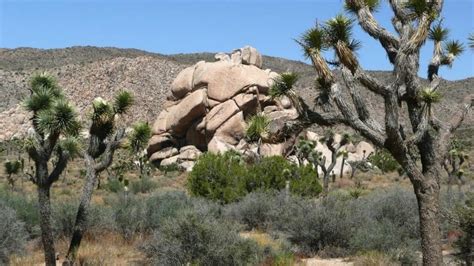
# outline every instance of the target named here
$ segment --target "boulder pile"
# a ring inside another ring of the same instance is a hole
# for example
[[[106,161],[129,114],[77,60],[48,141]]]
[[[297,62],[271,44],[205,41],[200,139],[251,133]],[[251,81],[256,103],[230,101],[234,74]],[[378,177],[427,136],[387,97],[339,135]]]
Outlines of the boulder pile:
[[[262,70],[262,55],[253,47],[248,46],[235,50],[231,54],[219,53],[215,55],[216,62],[206,62],[202,61],[181,71],[171,85],[171,93],[153,125],[153,135],[149,142],[147,152],[151,161],[162,166],[177,163],[188,170],[192,168],[192,163],[199,154],[205,151],[217,153],[232,149],[238,150],[242,152],[252,150],[253,146],[244,139],[247,118],[256,113],[258,109],[262,110],[270,120],[268,136],[261,147],[261,155],[284,155],[288,148],[292,147],[295,137],[285,136],[282,132],[286,122],[298,118],[299,114],[288,98],[282,97],[275,99],[271,98],[268,94],[270,87],[279,74],[268,69]]]

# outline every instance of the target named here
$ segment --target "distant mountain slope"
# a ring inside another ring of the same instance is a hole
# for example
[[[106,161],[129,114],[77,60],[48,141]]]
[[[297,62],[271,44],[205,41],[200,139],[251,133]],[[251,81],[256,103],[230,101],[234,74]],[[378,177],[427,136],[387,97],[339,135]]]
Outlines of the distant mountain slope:
[[[87,46],[61,49],[36,49],[32,48],[0,49],[0,139],[14,133],[27,122],[25,114],[18,105],[27,94],[27,82],[32,73],[40,71],[47,71],[58,77],[59,82],[65,90],[67,95],[77,106],[82,113],[86,110],[92,99],[98,96],[110,99],[119,89],[128,89],[134,92],[136,98],[136,102],[129,118],[131,121],[144,120],[152,123],[158,113],[162,110],[164,101],[169,92],[169,86],[180,70],[201,60],[214,61],[214,53],[202,53],[167,55],[152,53],[134,49],[104,48]],[[297,85],[299,93],[311,105],[317,93],[313,88],[314,78],[314,71],[310,65],[301,62],[274,57],[264,56],[264,68],[269,68],[277,72],[293,71],[299,74],[300,79]],[[448,119],[456,105],[467,94],[473,92],[474,78],[455,81],[443,81],[440,91],[444,94],[444,102],[436,107],[442,110],[439,115],[443,118]],[[369,92],[362,90],[366,98],[372,99],[376,111],[374,115],[380,120],[383,115],[383,106],[380,100],[374,95]],[[392,79],[391,72],[371,72],[383,82],[388,82]],[[472,114],[467,120],[465,125],[472,125]]]

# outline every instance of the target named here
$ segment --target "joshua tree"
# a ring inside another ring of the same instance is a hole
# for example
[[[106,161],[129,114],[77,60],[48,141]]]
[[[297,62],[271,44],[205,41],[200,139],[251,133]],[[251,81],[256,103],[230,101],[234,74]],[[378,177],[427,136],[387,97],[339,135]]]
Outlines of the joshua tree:
[[[299,99],[294,87],[298,79],[297,74],[289,72],[280,74],[277,78],[273,79],[273,83],[269,90],[269,95],[273,98],[278,98],[284,96],[288,97],[297,110],[301,112],[301,107]]]
[[[296,156],[300,165],[303,165],[304,161],[309,159],[316,146],[316,142],[314,141],[308,140],[301,136],[298,141],[298,142],[295,146],[295,150]]]
[[[51,223],[50,189],[53,183],[57,181],[72,156],[78,152],[78,142],[75,136],[79,134],[80,125],[75,110],[64,97],[62,91],[58,86],[55,79],[47,74],[40,74],[35,76],[31,79],[30,86],[30,96],[25,100],[24,105],[26,109],[32,113],[31,121],[32,123],[32,128],[29,132],[29,140],[26,146],[29,155],[34,162],[35,166],[34,173],[30,178],[37,187],[39,207],[41,235],[45,258],[45,265],[56,265],[56,258],[53,234]],[[54,162],[52,171],[49,170],[50,162]],[[54,156],[56,160],[52,160]]]
[[[125,128],[117,125],[119,117],[127,111],[133,102],[133,97],[128,91],[122,91],[117,94],[113,103],[110,103],[101,98],[96,98],[92,104],[93,112],[92,110],[91,121],[87,151],[83,153],[86,170],[86,177],[74,227],[74,230],[66,259],[64,263],[66,265],[73,264],[82,239],[82,237],[87,228],[87,223],[92,195],[99,174],[108,168],[112,162],[115,152],[120,146],[125,133]]]
[[[7,175],[7,180],[12,189],[14,189],[15,181],[16,181],[14,177],[12,177],[12,175],[16,175],[20,172],[22,163],[20,160],[9,161],[9,160],[4,163],[4,165],[5,171]]]
[[[447,155],[446,154],[445,159],[443,162],[443,166],[448,174],[448,193],[451,197],[451,188],[453,183],[455,182],[458,184],[459,190],[461,190],[463,175],[464,177],[464,171],[461,169],[464,163],[468,161],[469,157],[459,146],[454,140],[451,146],[451,148]]]
[[[446,41],[448,35],[441,22],[435,23],[439,19],[444,0],[389,0],[388,2],[394,14],[391,21],[395,32],[388,31],[373,16],[382,0],[345,0],[345,7],[355,18],[366,33],[379,42],[386,52],[388,60],[393,66],[393,80],[388,82],[379,80],[361,67],[354,51],[360,44],[352,38],[353,19],[340,15],[310,29],[298,40],[305,54],[311,61],[316,71],[321,90],[329,97],[324,98],[331,109],[316,107],[311,110],[303,104],[308,114],[307,119],[309,123],[316,123],[325,125],[344,124],[356,130],[378,147],[386,148],[398,162],[411,180],[419,207],[421,240],[424,265],[441,265],[442,261],[439,213],[440,169],[454,132],[461,124],[472,105],[472,95],[466,97],[459,107],[453,107],[454,112],[450,117],[450,121],[441,121],[433,115],[436,111],[432,108],[439,99],[436,95],[441,82],[437,72],[441,66],[450,66],[463,50],[461,43],[454,41]],[[420,61],[420,50],[428,39],[434,42],[434,49],[427,73],[429,84],[425,85],[418,76]],[[361,96],[362,87],[380,97],[385,109],[383,124],[373,118],[373,110],[368,99]],[[338,81],[324,58],[322,52],[329,49],[334,50],[336,59],[332,63],[341,72],[345,86]],[[406,110],[408,118],[402,117],[402,110]]]
[[[323,173],[323,186],[324,194],[327,194],[329,191],[329,180],[332,174],[337,161],[337,158],[342,147],[350,142],[350,138],[348,134],[344,134],[340,142],[338,144],[336,141],[334,132],[331,130],[327,130],[324,135],[319,141],[323,144],[330,150],[331,154],[331,160],[328,166],[326,166],[327,158],[320,152],[314,152],[310,154],[310,161],[316,165],[320,167]]]
[[[145,149],[148,142],[151,136],[151,129],[148,123],[138,122],[133,126],[133,130],[129,137],[129,144],[130,142],[129,148],[131,152],[135,159],[134,163],[138,166],[140,174],[141,179],[145,174],[145,168],[147,161],[146,151]]]

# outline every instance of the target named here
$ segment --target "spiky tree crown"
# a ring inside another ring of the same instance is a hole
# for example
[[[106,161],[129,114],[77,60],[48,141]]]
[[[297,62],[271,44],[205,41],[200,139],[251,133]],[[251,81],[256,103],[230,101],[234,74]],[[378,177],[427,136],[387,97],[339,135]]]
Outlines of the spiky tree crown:
[[[298,75],[295,73],[289,72],[285,72],[287,73],[283,73],[273,80],[274,81],[271,87],[270,86],[269,94],[271,97],[276,98],[284,95],[288,95],[291,90],[292,90],[298,79]]]
[[[133,130],[131,134],[129,136],[130,147],[132,152],[137,152],[143,149],[146,145],[152,133],[151,128],[148,123],[143,122],[139,122],[134,125],[133,126]]]
[[[380,5],[380,0],[347,0],[345,1],[345,5],[344,7],[348,12],[357,13],[361,8],[366,7],[372,12],[377,11]]]
[[[6,161],[4,164],[5,171],[8,175],[17,174],[19,171],[21,167],[21,162],[18,160],[14,160],[16,161]]]

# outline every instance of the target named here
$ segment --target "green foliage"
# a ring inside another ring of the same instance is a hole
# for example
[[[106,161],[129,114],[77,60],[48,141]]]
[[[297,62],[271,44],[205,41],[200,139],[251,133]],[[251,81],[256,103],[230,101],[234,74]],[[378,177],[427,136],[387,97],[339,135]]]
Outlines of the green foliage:
[[[111,179],[104,185],[104,189],[114,193],[122,192],[124,190],[124,186],[123,182],[122,182],[118,179]]]
[[[406,8],[411,11],[414,15],[414,16],[419,18],[420,17],[425,13],[429,13],[431,9],[432,5],[433,4],[429,1],[423,0],[408,0],[405,4],[405,8]]]
[[[61,94],[56,79],[52,76],[45,72],[34,75],[31,79],[30,82],[30,86],[33,91],[39,90],[43,88],[48,88],[54,90],[56,96],[58,96]]]
[[[21,168],[21,161],[17,160],[11,161],[7,160],[4,164],[5,172],[9,175],[18,174]]]
[[[311,56],[312,50],[322,51],[327,49],[328,47],[327,43],[326,42],[326,33],[323,28],[318,25],[316,25],[316,26],[307,30],[297,41],[298,44],[303,48],[305,56],[309,58]]]
[[[452,55],[456,57],[463,53],[465,49],[463,45],[460,41],[456,40],[452,40],[447,42],[446,42],[444,46],[445,51],[447,51],[447,53]]]
[[[304,196],[317,196],[321,191],[321,187],[317,179],[317,172],[310,166],[299,167],[290,163],[282,157],[276,156],[262,158],[260,161],[253,164],[246,164],[241,160],[237,159],[233,154],[228,152],[222,155],[207,153],[200,157],[193,169],[188,180],[188,188],[193,195],[200,196],[213,200],[225,203],[233,202],[239,199],[249,192],[260,190],[284,190],[287,179],[290,183],[290,192]]]
[[[151,133],[151,128],[148,123],[143,122],[139,122],[133,125],[133,130],[129,137],[130,146],[132,151],[134,152],[138,152],[143,149],[144,149],[147,144],[149,139],[150,139],[152,132]]]
[[[113,109],[116,114],[124,114],[130,107],[133,103],[134,99],[133,95],[130,92],[126,91],[120,91],[115,97],[115,99]]]
[[[196,196],[201,196],[213,200],[225,202],[225,203],[235,201],[245,194],[242,180],[245,176],[247,172],[246,166],[241,163],[237,163],[232,158],[232,154],[228,153],[222,155],[218,154],[206,153],[201,156],[195,164],[188,180],[188,187],[191,193]]]
[[[361,1],[353,0],[347,0],[345,1],[345,5],[344,7],[348,12],[357,13],[358,10],[363,7],[367,7],[372,12],[377,11],[380,5],[380,0],[365,0]],[[361,3],[362,5],[358,4]]]
[[[437,91],[433,90],[430,88],[426,88],[420,91],[420,97],[422,101],[429,105],[440,102],[442,98],[441,94]]]
[[[396,171],[400,166],[398,163],[389,152],[383,149],[379,149],[374,153],[369,156],[368,161],[379,168],[383,173]]]
[[[176,218],[166,220],[160,228],[156,230],[151,241],[148,242],[144,249],[148,257],[152,259],[153,263],[159,265],[253,265],[258,263],[261,259],[261,252],[257,244],[253,241],[241,238],[239,235],[239,228],[228,222],[216,219],[208,215],[204,215],[191,211],[181,211]]]
[[[149,178],[143,177],[145,178],[140,178],[139,180],[131,182],[130,188],[131,190],[134,194],[141,193],[148,193],[154,190],[158,187],[158,184]]]
[[[449,29],[443,27],[442,22],[442,20],[439,20],[437,24],[433,25],[429,32],[428,38],[436,42],[440,42],[445,41],[448,37],[449,33]]]
[[[36,201],[32,199],[28,198],[23,195],[16,194],[10,191],[6,191],[0,188],[0,201],[7,206],[12,209],[16,212],[16,216],[23,222],[26,230],[31,238],[37,237],[40,235],[39,222],[39,218],[38,205]]]
[[[10,208],[0,201],[0,264],[5,265],[9,265],[9,258],[12,254],[17,253],[22,253],[24,249],[28,236],[26,231],[24,227],[24,223],[20,221],[16,214],[14,210]]]
[[[332,45],[336,45],[339,40],[349,45],[352,43],[352,37],[353,19],[348,18],[341,14],[339,14],[333,18],[328,20],[325,25],[324,29],[325,29],[328,42]]]
[[[274,98],[280,97],[286,95],[287,95],[291,92],[293,87],[296,83],[298,79],[298,75],[295,73],[289,72],[285,72],[287,73],[283,73],[276,78],[275,78],[273,83],[269,91],[269,95]]]
[[[246,130],[245,133],[246,138],[250,141],[257,141],[261,139],[263,135],[267,133],[269,123],[270,123],[269,119],[263,114],[257,114],[250,117],[247,122],[248,125]]]
[[[62,139],[59,143],[59,147],[68,153],[71,158],[73,158],[79,155],[80,155],[82,149],[80,141],[78,137],[70,136],[69,137]]]

